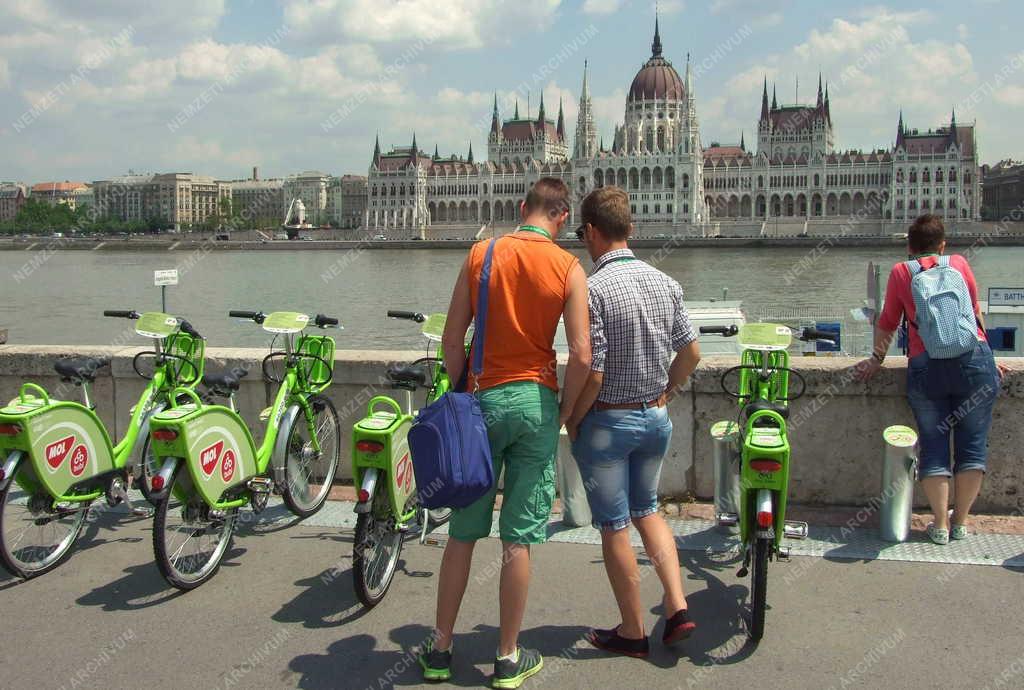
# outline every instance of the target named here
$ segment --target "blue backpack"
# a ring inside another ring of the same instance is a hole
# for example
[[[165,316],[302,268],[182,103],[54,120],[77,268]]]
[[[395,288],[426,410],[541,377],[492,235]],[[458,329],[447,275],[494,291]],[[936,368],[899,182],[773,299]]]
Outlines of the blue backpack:
[[[925,270],[918,259],[905,262],[911,274],[911,291],[916,311],[916,322],[910,322],[916,328],[930,358],[937,359],[952,359],[972,351],[978,342],[977,321],[968,287],[962,274],[950,264],[950,256],[939,256],[937,265]]]
[[[409,443],[420,504],[429,509],[466,507],[488,493],[494,485],[494,473],[486,425],[479,402],[474,394],[465,392],[468,365],[454,389],[420,411],[408,434]],[[479,377],[483,367],[483,350],[490,277],[494,247],[497,240],[492,240],[487,249],[481,272],[475,326],[472,364],[474,376]]]

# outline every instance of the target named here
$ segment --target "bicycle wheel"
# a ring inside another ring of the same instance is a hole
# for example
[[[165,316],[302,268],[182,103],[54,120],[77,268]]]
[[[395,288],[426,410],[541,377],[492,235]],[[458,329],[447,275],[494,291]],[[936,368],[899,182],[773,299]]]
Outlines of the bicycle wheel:
[[[282,430],[287,439],[285,466],[285,485],[283,497],[289,509],[299,517],[307,517],[315,513],[324,505],[332,487],[340,458],[340,425],[335,407],[327,397],[313,395],[308,401],[313,413],[313,424],[320,451],[314,450],[309,427],[304,414],[300,413],[290,427]]]
[[[387,478],[383,474],[378,481],[370,511],[359,515],[357,519],[353,556],[353,575],[356,594],[365,607],[371,608],[383,599],[392,583],[403,544],[403,533],[398,529],[384,487]]]
[[[154,519],[153,542],[156,561],[162,575],[173,586],[183,590],[194,589],[214,576],[229,545],[236,525],[238,508],[221,511],[212,510],[194,490],[187,468],[179,465],[172,478],[172,487],[164,498],[158,502]],[[183,500],[175,495],[175,489],[187,498]]]
[[[52,497],[45,493],[28,494],[13,479],[0,494],[0,562],[7,571],[15,576],[28,579],[53,570],[69,557],[86,518],[90,503],[80,504],[66,504],[54,510]]]
[[[151,489],[152,477],[159,473],[160,467],[155,456],[151,451],[150,439],[146,438],[142,450],[141,457],[139,463],[139,471],[138,480],[136,486],[140,491],[145,499],[153,506],[157,507],[157,501],[154,497]]]
[[[751,591],[751,604],[752,608],[751,617],[750,636],[753,641],[758,641],[763,637],[766,606],[767,576],[769,556],[773,547],[773,540],[768,538],[757,538],[755,542],[753,560]]]

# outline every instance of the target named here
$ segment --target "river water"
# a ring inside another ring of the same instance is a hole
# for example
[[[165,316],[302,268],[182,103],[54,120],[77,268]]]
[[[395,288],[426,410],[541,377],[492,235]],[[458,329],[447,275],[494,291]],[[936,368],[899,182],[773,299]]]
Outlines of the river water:
[[[445,310],[465,249],[386,250],[375,249],[359,251],[214,251],[203,254],[172,252],[59,251],[35,257],[44,261],[32,271],[21,270],[34,255],[25,251],[0,251],[0,276],[5,294],[0,310],[0,328],[8,328],[10,344],[147,344],[143,337],[124,337],[125,323],[102,317],[102,309],[159,310],[161,290],[153,286],[154,269],[180,268],[180,285],[168,288],[168,311],[189,319],[207,338],[210,346],[264,346],[269,336],[252,323],[227,318],[228,309],[290,310],[338,316],[345,329],[334,333],[339,349],[417,349],[423,342],[410,322],[386,319],[386,309],[404,309],[428,312]],[[751,321],[766,307],[782,307],[792,311],[834,309],[847,313],[866,297],[866,268],[869,261],[883,264],[883,289],[889,266],[902,257],[890,248],[825,248],[824,253],[806,248],[700,248],[676,248],[670,253],[637,249],[639,258],[655,259],[658,267],[679,281],[692,301],[719,298],[727,287],[729,299],[740,300]],[[1024,247],[991,247],[978,250],[971,259],[983,300],[988,287],[1024,286]],[[587,270],[592,266],[584,252],[578,251]]]

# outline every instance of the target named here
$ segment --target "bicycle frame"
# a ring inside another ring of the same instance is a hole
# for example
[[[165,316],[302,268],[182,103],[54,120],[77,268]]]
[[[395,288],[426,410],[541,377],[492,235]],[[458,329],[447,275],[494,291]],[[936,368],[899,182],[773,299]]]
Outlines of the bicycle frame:
[[[261,443],[257,447],[248,427],[236,410],[232,396],[229,406],[203,403],[193,391],[178,388],[171,397],[176,398],[178,394],[187,395],[191,401],[181,406],[173,400],[171,409],[154,417],[151,432],[153,451],[162,463],[159,474],[161,491],[168,486],[179,461],[184,461],[190,474],[192,487],[211,508],[221,511],[244,506],[250,502],[249,482],[256,477],[266,475],[273,457],[284,457],[283,444],[288,440],[278,435],[282,426],[301,411],[305,416],[314,450],[320,452],[319,439],[314,426],[314,414],[306,398],[326,388],[327,383],[313,383],[299,362],[299,355],[308,344],[320,340],[323,336],[300,336],[297,349],[293,348],[293,340],[290,333],[286,339],[286,369],[268,414]],[[276,480],[283,481],[284,466],[272,468]],[[176,498],[186,500],[185,489],[174,486]]]
[[[158,364],[133,409],[124,436],[114,445],[106,428],[91,406],[88,381],[82,381],[83,402],[54,400],[42,387],[32,383],[25,383],[20,387],[18,397],[0,411],[0,428],[12,433],[0,433],[0,457],[6,458],[0,489],[13,479],[23,491],[33,494],[44,491],[52,497],[52,508],[61,503],[88,503],[104,495],[106,478],[129,467],[147,436],[150,418],[166,401],[159,400],[161,393],[168,395],[170,360],[164,360]],[[176,331],[155,339],[157,356],[161,355],[164,345],[179,337],[192,338]],[[203,366],[189,359],[197,379],[190,384],[195,386]]]

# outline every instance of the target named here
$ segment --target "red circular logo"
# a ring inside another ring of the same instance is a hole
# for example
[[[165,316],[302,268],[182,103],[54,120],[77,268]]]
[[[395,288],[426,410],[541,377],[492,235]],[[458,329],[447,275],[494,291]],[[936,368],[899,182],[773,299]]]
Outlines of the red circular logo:
[[[88,452],[84,445],[78,444],[71,453],[70,470],[73,476],[79,476],[84,472],[88,462]]]
[[[230,481],[235,472],[236,462],[234,451],[229,449],[222,455],[221,473],[222,479],[225,483]]]

